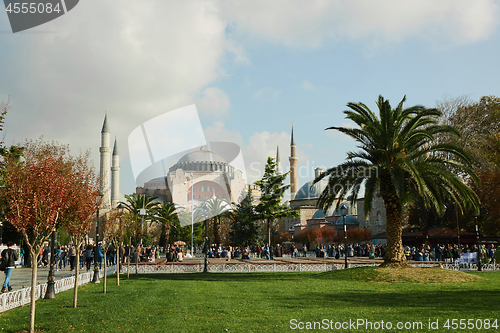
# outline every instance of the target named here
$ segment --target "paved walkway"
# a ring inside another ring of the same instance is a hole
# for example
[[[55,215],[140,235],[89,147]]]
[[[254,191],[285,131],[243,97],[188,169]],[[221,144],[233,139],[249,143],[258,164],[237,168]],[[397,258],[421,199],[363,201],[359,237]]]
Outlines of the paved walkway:
[[[11,283],[13,290],[17,290],[23,287],[31,287],[32,268],[20,267],[19,266],[12,272],[11,279]],[[49,269],[48,267],[39,267],[37,271],[37,283],[42,284],[46,282],[48,277]],[[56,281],[57,280],[74,275],[74,271],[71,271],[68,264],[68,266],[60,271],[55,272]],[[0,284],[4,285],[3,284],[5,278],[5,274],[0,274]],[[85,268],[79,271],[82,273],[87,271]]]

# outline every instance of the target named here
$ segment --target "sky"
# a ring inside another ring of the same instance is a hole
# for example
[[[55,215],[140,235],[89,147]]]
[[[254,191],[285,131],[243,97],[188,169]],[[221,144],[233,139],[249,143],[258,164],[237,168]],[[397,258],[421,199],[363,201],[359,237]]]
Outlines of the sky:
[[[376,111],[375,102],[380,94],[396,106],[406,95],[406,106],[421,105],[434,108],[437,102],[466,95],[473,101],[487,95],[498,95],[500,68],[497,64],[500,53],[500,1],[486,0],[406,0],[350,1],[298,0],[249,1],[81,0],[76,7],[59,18],[23,32],[12,33],[6,12],[0,11],[0,101],[6,102],[9,96],[12,108],[6,116],[3,132],[5,144],[9,145],[40,137],[69,145],[73,154],[90,148],[95,167],[99,166],[100,133],[106,111],[112,138],[116,136],[120,154],[120,193],[134,194],[136,183],[130,161],[128,136],[141,124],[168,112],[195,104],[206,140],[231,142],[240,145],[249,184],[260,179],[268,156],[275,157],[278,144],[284,172],[289,169],[290,133],[293,122],[298,152],[299,186],[314,178],[314,168],[335,166],[344,160],[347,152],[357,149],[353,140],[338,132],[324,130],[331,126],[353,126],[342,114],[349,102],[363,102]],[[188,136],[195,129],[179,125]],[[175,150],[176,142],[162,142],[165,146]]]

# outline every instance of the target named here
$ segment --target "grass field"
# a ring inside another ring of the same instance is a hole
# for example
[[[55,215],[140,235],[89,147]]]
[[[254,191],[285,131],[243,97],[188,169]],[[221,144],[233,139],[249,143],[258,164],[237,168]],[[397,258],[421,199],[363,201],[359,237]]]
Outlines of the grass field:
[[[87,285],[79,289],[79,308],[72,309],[72,290],[58,294],[56,300],[38,300],[36,310],[36,325],[38,330],[46,332],[290,332],[294,331],[317,332],[333,331],[344,332],[436,332],[453,331],[452,319],[466,319],[461,323],[475,328],[464,329],[460,332],[494,332],[499,330],[491,326],[487,331],[484,327],[486,318],[500,325],[500,272],[479,272],[463,273],[434,268],[419,268],[402,270],[365,268],[353,269],[321,273],[199,274],[144,274],[127,279],[121,278],[119,287],[114,278],[108,279],[108,294],[102,294],[102,285]],[[0,325],[2,332],[21,332],[27,328],[30,306],[11,310],[0,314]],[[372,329],[365,323],[354,329],[348,322],[361,323],[356,320],[366,320],[372,322]],[[438,320],[438,329],[429,329],[429,321],[435,324]],[[450,330],[443,327],[449,318]],[[385,328],[392,323],[392,329],[382,329],[382,320]],[[396,327],[398,322],[403,323],[402,330]],[[404,329],[405,325],[413,325],[412,329]],[[345,329],[335,330],[343,324]],[[483,329],[476,328],[483,324]]]

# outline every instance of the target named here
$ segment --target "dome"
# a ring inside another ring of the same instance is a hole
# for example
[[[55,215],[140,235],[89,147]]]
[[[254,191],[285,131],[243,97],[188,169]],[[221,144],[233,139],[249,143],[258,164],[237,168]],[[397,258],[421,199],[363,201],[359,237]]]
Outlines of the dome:
[[[199,162],[214,162],[225,163],[226,165],[226,161],[219,155],[207,150],[199,149],[199,150],[189,153],[183,156],[177,163],[178,164],[182,163]]]
[[[224,159],[224,158],[217,154],[207,150],[204,150],[203,147],[198,150],[189,153],[185,155],[175,164],[169,169],[170,172],[175,171],[178,169],[183,169],[184,171],[227,172],[234,172],[234,167],[230,166]]]
[[[322,179],[311,187],[314,181],[310,181],[306,183],[298,190],[294,199],[294,200],[309,199],[313,199],[318,198],[326,187],[328,183],[327,179]]]
[[[322,209],[319,209],[313,214],[312,219],[321,219],[325,218],[325,217],[324,213]]]
[[[351,215],[347,215],[345,216],[346,220],[346,225],[359,225],[359,222],[356,216]],[[338,225],[343,225],[343,219],[342,217],[338,219],[335,224]]]

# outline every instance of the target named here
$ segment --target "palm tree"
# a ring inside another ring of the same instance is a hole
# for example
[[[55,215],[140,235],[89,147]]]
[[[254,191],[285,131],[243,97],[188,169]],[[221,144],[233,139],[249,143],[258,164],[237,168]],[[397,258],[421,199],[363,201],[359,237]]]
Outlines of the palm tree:
[[[214,240],[218,247],[220,244],[220,231],[219,233],[221,219],[231,210],[231,206],[225,199],[221,199],[214,197],[207,200],[203,203],[203,207],[204,215],[207,219],[211,219],[213,228]]]
[[[145,194],[136,194],[132,195],[125,195],[126,202],[119,202],[127,207],[124,208],[129,212],[129,217],[133,219],[135,224],[136,241],[138,244],[139,234],[143,234],[142,227],[143,218],[140,214],[141,209],[146,209],[146,214],[144,217],[145,220],[151,220],[154,218],[154,214],[151,209],[158,204],[156,196]],[[146,226],[146,233],[147,231],[147,224]]]
[[[358,128],[332,127],[326,128],[339,131],[355,139],[359,144],[360,152],[348,152],[346,161],[338,166],[331,168],[315,179],[315,183],[327,176],[330,176],[327,187],[319,197],[318,206],[326,211],[336,200],[338,207],[347,194],[351,195],[351,204],[356,200],[361,183],[365,181],[364,204],[365,217],[370,212],[374,195],[379,188],[387,214],[387,247],[383,265],[402,265],[406,262],[402,245],[402,211],[410,204],[420,199],[428,206],[434,205],[439,213],[443,214],[445,209],[444,204],[447,199],[454,199],[461,209],[468,208],[478,209],[479,199],[463,179],[450,170],[460,170],[462,175],[478,183],[478,178],[472,170],[472,160],[463,150],[449,143],[438,142],[437,136],[444,133],[459,135],[455,129],[446,125],[439,125],[437,119],[442,113],[436,109],[428,109],[422,106],[416,106],[404,109],[405,96],[395,109],[380,95],[378,101],[379,117],[375,114],[363,103],[348,103],[349,110],[344,111],[345,116],[357,124]]]
[[[165,234],[165,243],[168,243],[170,227],[175,224],[176,221],[178,221],[178,217],[175,204],[171,202],[162,202],[162,203],[154,207],[153,210],[154,217],[156,222],[162,223],[162,230],[163,228],[162,234]]]

